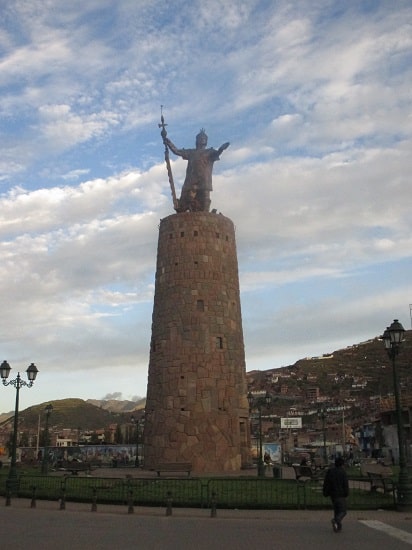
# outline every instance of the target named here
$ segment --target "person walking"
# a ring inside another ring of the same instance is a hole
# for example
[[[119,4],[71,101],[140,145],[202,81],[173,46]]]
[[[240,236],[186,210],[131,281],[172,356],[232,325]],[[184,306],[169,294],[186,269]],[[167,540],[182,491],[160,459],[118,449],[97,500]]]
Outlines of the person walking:
[[[347,504],[346,500],[349,494],[349,487],[347,475],[344,469],[344,461],[342,457],[337,457],[335,460],[335,466],[327,471],[323,485],[323,496],[331,498],[334,512],[334,518],[331,520],[334,533],[342,531],[342,521],[347,513]]]

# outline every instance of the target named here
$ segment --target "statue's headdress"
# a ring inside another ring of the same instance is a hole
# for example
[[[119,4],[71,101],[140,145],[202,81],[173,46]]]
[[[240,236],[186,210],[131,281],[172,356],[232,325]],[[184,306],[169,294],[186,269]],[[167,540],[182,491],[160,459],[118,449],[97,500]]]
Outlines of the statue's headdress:
[[[201,141],[205,143],[207,143],[208,139],[208,137],[203,128],[201,128],[199,134],[197,134],[196,139],[196,144],[200,142]]]

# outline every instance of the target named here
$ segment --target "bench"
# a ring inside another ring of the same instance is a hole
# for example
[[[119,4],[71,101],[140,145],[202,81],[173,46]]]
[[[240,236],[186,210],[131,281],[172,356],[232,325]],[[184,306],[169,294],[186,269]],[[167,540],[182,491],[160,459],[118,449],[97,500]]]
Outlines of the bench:
[[[88,462],[76,462],[72,461],[74,462],[70,462],[64,463],[64,464],[61,469],[65,471],[71,472],[72,475],[78,475],[79,472],[86,472],[90,473],[92,469],[91,464]]]
[[[303,482],[311,480],[318,480],[323,479],[324,471],[314,470],[309,466],[293,465],[293,468],[295,472],[295,476],[297,481]]]
[[[182,463],[184,462],[173,463],[159,463],[155,469],[159,477],[161,472],[170,473],[170,472],[174,473],[185,472],[190,476],[192,468],[192,463]]]
[[[371,485],[371,492],[375,492],[379,489],[382,489],[385,494],[394,492],[395,486],[392,478],[384,477],[383,474],[368,472],[367,475]]]
[[[361,465],[361,475],[368,478],[370,485],[371,492],[376,492],[378,489],[383,490],[384,493],[393,493],[395,488],[394,482],[392,478],[392,468],[379,464],[365,463]]]

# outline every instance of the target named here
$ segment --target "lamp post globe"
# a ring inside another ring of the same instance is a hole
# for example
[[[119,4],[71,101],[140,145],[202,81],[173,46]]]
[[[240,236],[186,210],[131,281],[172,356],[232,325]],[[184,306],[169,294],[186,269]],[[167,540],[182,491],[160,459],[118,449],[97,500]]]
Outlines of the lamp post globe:
[[[0,367],[0,375],[4,384],[4,382],[8,377],[10,373],[11,369],[10,365],[9,364],[5,359],[1,364]]]
[[[31,363],[27,369],[26,371],[28,379],[30,382],[34,382],[37,376],[38,372],[38,370],[34,363]]]

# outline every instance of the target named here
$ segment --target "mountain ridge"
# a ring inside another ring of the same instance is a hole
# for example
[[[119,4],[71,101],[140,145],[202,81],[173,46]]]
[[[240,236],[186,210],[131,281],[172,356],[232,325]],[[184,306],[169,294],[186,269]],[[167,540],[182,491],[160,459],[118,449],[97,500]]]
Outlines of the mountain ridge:
[[[319,356],[300,359],[292,365],[263,370],[256,370],[247,372],[248,389],[255,391],[270,391],[273,396],[285,399],[285,407],[289,407],[293,401],[301,402],[307,398],[308,390],[318,387],[321,399],[326,396],[332,401],[353,400],[354,396],[359,400],[367,401],[374,395],[389,396],[393,394],[393,377],[392,364],[378,336],[369,340]],[[145,405],[145,397],[135,401],[115,399],[90,399],[66,398],[35,405],[19,412],[21,427],[37,425],[46,405],[52,403],[53,413],[50,419],[51,424],[66,428],[98,429],[108,424],[126,419],[135,411],[141,411]],[[406,339],[396,360],[402,391],[405,395],[412,394],[412,329],[405,332]],[[13,420],[14,412],[0,414],[0,426]]]

